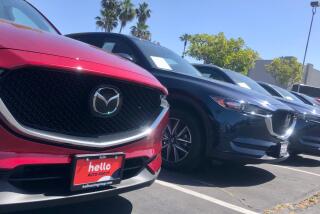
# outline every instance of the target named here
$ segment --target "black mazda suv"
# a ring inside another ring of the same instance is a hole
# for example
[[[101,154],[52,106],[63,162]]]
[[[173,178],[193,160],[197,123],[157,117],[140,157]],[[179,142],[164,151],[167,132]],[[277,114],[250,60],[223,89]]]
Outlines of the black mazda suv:
[[[113,53],[132,61],[151,72],[169,91],[168,100],[171,106],[170,121],[163,135],[162,154],[163,166],[167,168],[189,170],[199,165],[201,161],[208,158],[237,163],[258,163],[282,160],[288,158],[287,147],[289,138],[294,128],[296,119],[292,109],[286,105],[272,98],[228,84],[205,78],[190,64],[172,51],[154,43],[126,35],[109,33],[80,33],[67,36],[101,48],[108,52]]]
[[[317,104],[311,101],[313,100],[308,101],[305,99],[311,99],[303,95],[304,99],[298,97],[294,94],[277,86],[266,83],[260,82],[259,83],[246,76],[230,70],[221,68],[215,65],[201,64],[193,64],[202,74],[204,76],[217,80],[240,86],[245,89],[256,91],[263,94],[270,95],[294,109],[298,118],[295,129],[290,139],[290,143],[288,149],[291,156],[293,157],[298,154],[302,153],[316,155],[320,155],[320,110]]]
[[[258,83],[267,90],[271,95],[276,97],[282,101],[287,104],[292,108],[298,113],[299,117],[295,131],[293,135],[291,136],[290,141],[289,151],[292,156],[303,153],[306,154],[316,155],[320,156],[320,110],[318,106],[316,106],[304,103],[301,99],[292,93],[284,89],[277,86],[266,83],[260,82]]]

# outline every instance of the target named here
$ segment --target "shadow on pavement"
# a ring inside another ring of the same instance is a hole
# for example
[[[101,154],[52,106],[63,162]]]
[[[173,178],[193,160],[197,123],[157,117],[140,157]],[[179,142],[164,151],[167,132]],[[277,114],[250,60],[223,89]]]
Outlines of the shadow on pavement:
[[[274,179],[275,175],[268,171],[254,166],[231,166],[215,165],[211,165],[203,168],[195,172],[186,173],[163,170],[162,171],[159,177],[159,180],[183,185],[200,186],[225,187],[235,187],[254,186],[262,184],[270,181]]]
[[[72,204],[64,206],[59,206],[47,208],[42,208],[42,209],[13,213],[16,214],[58,214],[56,213],[63,214],[89,214],[87,213],[94,214],[128,214],[132,212],[132,205],[130,201],[122,197],[118,196],[115,197],[109,198],[108,198],[101,200],[92,201],[88,202],[84,202],[76,204]]]
[[[314,159],[310,156],[303,156],[297,155],[299,156],[292,157],[283,162],[277,164],[280,165],[296,167],[319,167],[320,165],[320,160]]]

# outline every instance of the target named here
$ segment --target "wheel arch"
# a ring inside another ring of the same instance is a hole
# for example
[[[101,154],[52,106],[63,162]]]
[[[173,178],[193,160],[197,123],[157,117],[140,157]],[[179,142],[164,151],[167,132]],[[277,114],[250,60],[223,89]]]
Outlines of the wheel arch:
[[[196,98],[190,94],[185,94],[185,92],[175,91],[169,90],[170,92],[170,96],[169,94],[168,100],[170,104],[170,108],[175,109],[184,109],[193,114],[198,118],[201,126],[201,129],[204,130],[205,139],[205,152],[207,157],[209,152],[212,148],[216,139],[215,132],[214,134],[215,125],[210,120],[208,115],[210,114],[209,111],[205,105],[201,100]]]

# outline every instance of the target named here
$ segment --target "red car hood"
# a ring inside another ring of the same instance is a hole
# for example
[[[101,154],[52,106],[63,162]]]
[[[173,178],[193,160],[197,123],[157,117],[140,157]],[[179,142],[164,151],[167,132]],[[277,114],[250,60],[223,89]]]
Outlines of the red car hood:
[[[67,58],[64,60],[57,60],[63,65],[67,61],[76,61],[78,65],[74,68],[79,68],[104,75],[117,77],[125,80],[129,80],[138,82],[162,89],[163,91],[167,91],[159,82],[156,78],[152,76],[149,72],[129,61],[108,53],[102,50],[89,45],[57,34],[49,33],[19,25],[8,21],[0,20],[0,49],[10,49],[19,52],[27,52],[35,54],[48,55],[58,58]],[[46,66],[43,62],[40,66]],[[26,61],[24,64],[28,64]]]

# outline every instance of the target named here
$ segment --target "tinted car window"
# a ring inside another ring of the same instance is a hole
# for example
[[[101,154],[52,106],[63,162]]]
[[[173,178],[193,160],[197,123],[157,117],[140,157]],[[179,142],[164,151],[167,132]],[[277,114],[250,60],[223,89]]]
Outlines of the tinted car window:
[[[220,73],[222,72],[216,69],[202,66],[197,66],[196,68],[201,72],[203,76],[211,78],[217,80],[225,82],[230,82],[223,76],[224,75]]]
[[[102,49],[110,53],[112,53],[113,50],[116,44],[115,42],[105,42],[102,47]]]
[[[274,89],[277,90],[278,93],[285,99],[289,101],[297,103],[304,104],[304,102],[300,100],[300,99],[290,92],[284,89],[277,86],[273,86]]]
[[[110,53],[116,53],[114,54],[120,53],[127,54],[130,56],[136,61],[137,57],[136,58],[133,50],[129,45],[122,41],[115,39],[110,38],[105,40],[101,48]]]
[[[261,86],[255,81],[248,77],[240,73],[225,69],[225,73],[239,86],[243,88],[250,89],[248,90],[253,90],[260,93],[270,96],[270,94]]]
[[[133,40],[142,52],[152,66],[153,68],[162,70],[166,71],[170,71],[174,72],[181,73],[192,76],[200,77],[202,76],[200,72],[196,69],[189,63],[181,57],[168,49],[154,43],[138,39],[133,38]]]
[[[313,98],[309,97],[306,95],[304,96],[299,94],[293,93],[293,94],[306,104],[310,105],[314,105],[314,103],[312,101]]]
[[[276,91],[269,86],[261,84],[263,85],[260,85],[272,95],[272,96],[281,97],[281,95]]]
[[[58,33],[46,19],[36,10],[30,5],[24,1],[20,0],[0,0],[0,19],[4,19],[7,20],[26,26],[36,29],[53,33]]]

